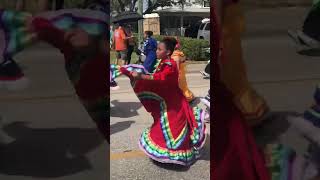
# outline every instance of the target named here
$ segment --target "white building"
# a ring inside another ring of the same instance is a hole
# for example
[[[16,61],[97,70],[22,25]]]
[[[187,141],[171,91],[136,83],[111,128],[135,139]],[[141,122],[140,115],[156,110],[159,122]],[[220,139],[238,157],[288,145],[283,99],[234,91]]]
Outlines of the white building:
[[[187,0],[188,5],[184,7],[178,6],[167,7],[156,9],[158,10],[154,11],[160,15],[160,24],[161,34],[172,35],[180,35],[181,33],[181,26],[183,27],[182,30],[184,35],[184,31],[186,27],[190,26],[195,29],[199,26],[202,19],[205,18],[209,18],[210,16],[210,0],[204,0],[202,4],[198,4],[195,0]]]

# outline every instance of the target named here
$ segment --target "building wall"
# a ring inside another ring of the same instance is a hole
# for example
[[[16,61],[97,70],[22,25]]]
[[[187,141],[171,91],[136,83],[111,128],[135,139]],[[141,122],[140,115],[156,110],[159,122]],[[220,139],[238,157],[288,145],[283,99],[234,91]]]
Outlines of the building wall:
[[[189,7],[194,8],[201,8],[204,6],[200,4],[194,4],[195,2],[195,0],[186,0],[186,2],[192,4],[189,6],[184,7],[187,8],[191,8]],[[178,6],[172,6],[175,7],[180,7]],[[207,0],[209,1],[211,0]]]
[[[254,6],[252,7],[261,6],[263,7],[268,6],[272,7],[279,6],[310,6],[312,2],[312,0],[241,0],[242,3],[246,6]],[[193,5],[190,7],[201,7],[201,5]],[[195,0],[190,0],[191,3],[195,2]],[[189,2],[188,0],[186,1]]]

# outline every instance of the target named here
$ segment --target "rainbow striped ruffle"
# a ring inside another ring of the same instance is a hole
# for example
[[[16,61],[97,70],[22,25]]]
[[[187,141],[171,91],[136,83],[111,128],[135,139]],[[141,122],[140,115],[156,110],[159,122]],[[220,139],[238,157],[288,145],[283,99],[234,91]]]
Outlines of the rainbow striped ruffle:
[[[22,12],[10,11],[6,11],[8,10],[2,11],[0,9],[0,28],[3,30],[5,37],[4,47],[1,47],[2,52],[5,59],[9,57],[11,57],[15,54],[21,51],[27,47],[32,44],[35,34],[33,33],[28,32],[26,27],[25,24],[27,18],[31,17],[31,14]]]
[[[58,28],[66,31],[75,28],[80,28],[86,31],[89,35],[96,36],[107,36],[109,32],[108,20],[109,16],[101,12],[89,10],[73,9],[63,9],[65,10],[53,11],[44,13],[36,16],[46,18],[51,21],[54,26]],[[31,14],[23,12],[12,11],[8,10],[0,10],[0,28],[4,30],[5,36],[5,47],[2,47],[3,55],[5,57],[11,57],[34,43],[35,34],[27,31],[27,29],[25,26],[26,19],[32,16]]]
[[[151,158],[157,161],[164,163],[171,163],[178,164],[186,166],[191,164],[200,156],[199,150],[204,146],[206,136],[205,133],[204,114],[202,110],[198,108],[194,108],[193,112],[197,123],[197,127],[190,129],[187,121],[185,127],[181,130],[180,135],[175,138],[173,136],[169,124],[169,120],[167,116],[167,108],[165,101],[159,96],[154,93],[150,92],[144,92],[138,95],[139,99],[142,100],[150,99],[160,101],[160,115],[161,113],[160,121],[162,132],[166,143],[166,147],[160,147],[154,142],[150,136],[150,128],[147,129],[142,133],[139,144],[141,149]],[[190,134],[190,138],[192,142],[191,149],[179,150],[179,147],[186,141],[187,134]]]
[[[292,171],[293,164],[296,153],[291,149],[281,144],[268,144],[265,150],[266,164],[266,165],[269,169],[270,175],[271,173],[272,180],[291,180],[293,172]]]
[[[120,72],[120,68],[124,68],[130,72],[136,71],[135,72],[146,74],[150,74],[149,73],[142,65],[132,64],[121,66],[114,64],[110,64],[110,81],[111,81],[122,75],[121,70]]]

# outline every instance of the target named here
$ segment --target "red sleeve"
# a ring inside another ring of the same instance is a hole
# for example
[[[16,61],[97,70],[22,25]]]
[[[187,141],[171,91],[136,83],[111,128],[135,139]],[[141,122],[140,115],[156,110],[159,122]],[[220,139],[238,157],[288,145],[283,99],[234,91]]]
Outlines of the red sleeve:
[[[44,41],[52,45],[61,50],[63,49],[65,44],[64,39],[64,31],[61,30],[53,26],[51,22],[48,20],[43,18],[37,17],[33,20],[32,24],[37,34],[39,39]]]
[[[152,75],[152,80],[165,85],[166,84],[178,84],[178,75],[177,66],[175,62],[165,62],[162,68],[162,71],[159,72]]]

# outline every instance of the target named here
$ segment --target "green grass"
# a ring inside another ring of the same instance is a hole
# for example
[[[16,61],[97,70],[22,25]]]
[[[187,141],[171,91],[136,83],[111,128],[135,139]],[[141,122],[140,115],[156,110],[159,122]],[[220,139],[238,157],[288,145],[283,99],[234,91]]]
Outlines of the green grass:
[[[111,51],[110,54],[110,62],[111,64],[115,64],[116,62],[116,52],[115,51]],[[134,54],[133,52],[132,56],[131,63],[135,63],[138,61],[138,57],[135,52]]]

